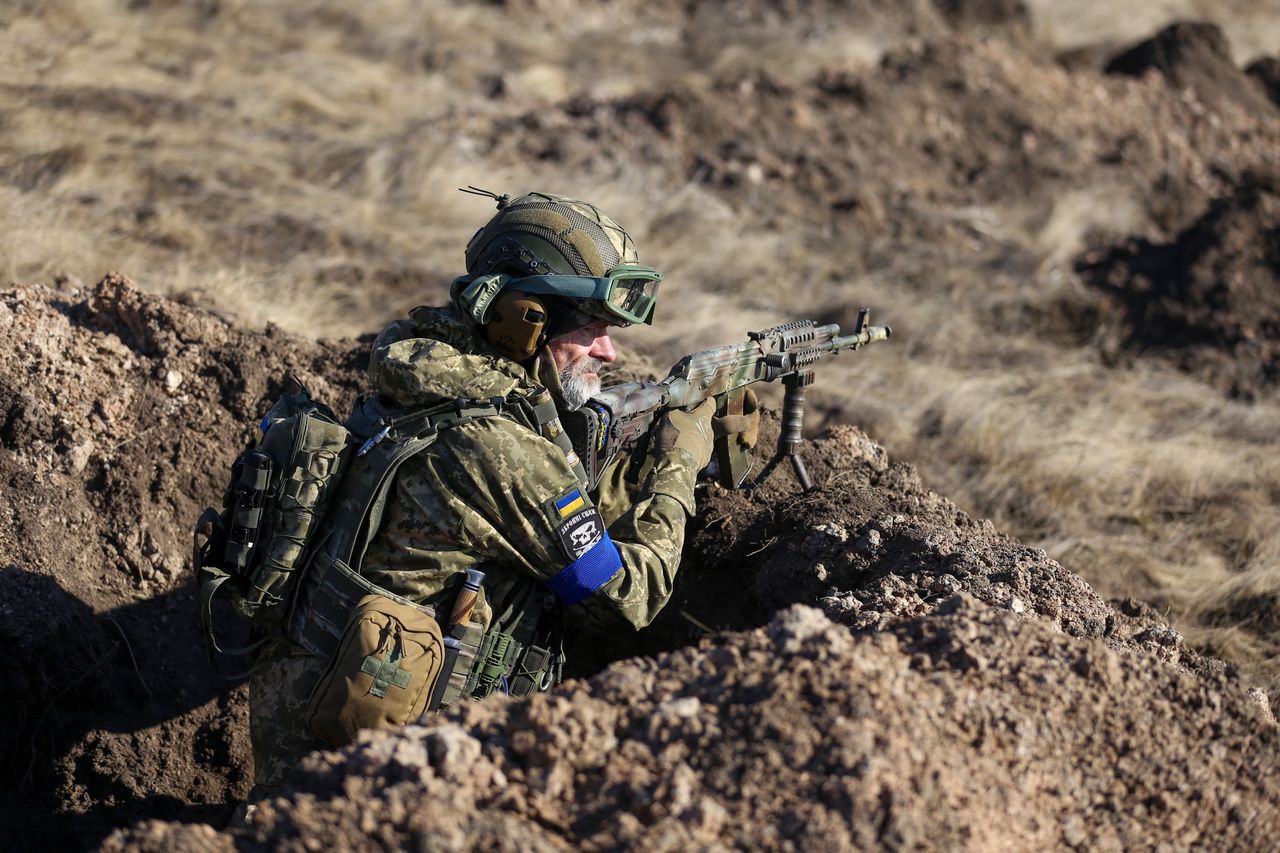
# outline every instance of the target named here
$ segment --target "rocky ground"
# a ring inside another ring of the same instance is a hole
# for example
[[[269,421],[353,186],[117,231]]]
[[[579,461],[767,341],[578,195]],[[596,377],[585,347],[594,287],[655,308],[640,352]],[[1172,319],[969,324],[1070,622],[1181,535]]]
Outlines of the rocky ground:
[[[288,795],[264,803],[246,826],[216,837],[207,828],[149,824],[113,835],[103,849],[308,849],[316,841],[357,849],[601,850],[606,849],[1003,849],[1266,848],[1277,830],[1277,729],[1266,713],[1228,678],[1193,676],[1153,660],[1068,636],[1045,623],[956,594],[939,599],[929,616],[903,619],[878,632],[852,634],[815,608],[795,604],[757,630],[726,635],[668,655],[619,662],[588,681],[573,682],[557,695],[476,705],[436,726],[365,738],[347,752],[312,755]]]

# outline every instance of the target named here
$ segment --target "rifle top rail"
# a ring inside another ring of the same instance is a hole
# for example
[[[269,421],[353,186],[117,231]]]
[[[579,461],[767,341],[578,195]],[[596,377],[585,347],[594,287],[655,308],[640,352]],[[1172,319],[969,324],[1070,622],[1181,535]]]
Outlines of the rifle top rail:
[[[671,389],[673,401],[679,401],[690,393],[719,392],[717,386],[727,379],[736,385],[757,381],[772,381],[805,368],[827,355],[855,349],[875,341],[887,340],[892,334],[891,327],[866,325],[868,313],[864,308],[859,315],[857,326],[852,334],[841,336],[838,324],[819,324],[806,320],[794,321],[749,334],[746,342],[715,347],[685,356],[673,368],[661,384]]]

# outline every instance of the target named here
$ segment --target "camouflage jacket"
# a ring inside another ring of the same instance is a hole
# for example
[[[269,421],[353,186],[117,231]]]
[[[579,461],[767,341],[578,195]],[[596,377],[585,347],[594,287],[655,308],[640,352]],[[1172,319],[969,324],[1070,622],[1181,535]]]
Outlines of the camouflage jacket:
[[[560,598],[571,621],[604,627],[622,621],[638,628],[649,624],[669,599],[680,558],[685,524],[694,507],[695,459],[682,448],[636,460],[620,460],[591,494],[580,484],[562,450],[515,416],[504,415],[470,421],[444,431],[429,449],[408,460],[396,475],[382,524],[365,554],[360,573],[378,585],[419,602],[447,607],[451,579],[469,567],[485,570],[484,598],[476,610],[487,626],[495,619],[504,630],[534,596],[541,598],[549,588]],[[452,309],[418,308],[406,320],[390,324],[374,342],[369,371],[373,389],[388,403],[403,408],[425,408],[456,399],[530,394],[546,386],[559,401],[559,385],[549,358],[527,369],[493,352]]]

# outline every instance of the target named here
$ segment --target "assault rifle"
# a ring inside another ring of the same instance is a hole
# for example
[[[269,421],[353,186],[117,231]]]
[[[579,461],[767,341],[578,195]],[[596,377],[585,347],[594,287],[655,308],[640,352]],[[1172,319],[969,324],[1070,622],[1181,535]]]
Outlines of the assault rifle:
[[[641,442],[663,410],[689,408],[713,396],[720,414],[741,414],[746,386],[756,382],[780,380],[785,388],[781,430],[777,452],[754,483],[760,484],[782,459],[789,459],[803,488],[812,489],[812,482],[797,451],[802,439],[805,390],[815,379],[815,363],[828,356],[890,338],[890,327],[869,325],[869,309],[862,308],[852,334],[841,336],[837,324],[818,325],[811,321],[796,321],[748,334],[748,341],[700,351],[683,357],[661,382],[628,382],[604,389],[583,407],[562,417],[562,422],[583,464],[592,488],[621,451]],[[738,489],[750,471],[750,455],[729,437],[716,440],[715,455],[721,484]]]

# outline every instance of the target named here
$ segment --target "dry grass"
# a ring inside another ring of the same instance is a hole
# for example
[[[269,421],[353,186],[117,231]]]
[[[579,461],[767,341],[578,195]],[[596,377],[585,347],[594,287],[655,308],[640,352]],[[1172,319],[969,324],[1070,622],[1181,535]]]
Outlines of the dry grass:
[[[922,2],[923,33],[897,28],[896,12],[835,21],[818,12],[785,19],[742,6],[701,4],[691,24],[680,5],[549,1],[513,7],[390,0],[369,2],[34,0],[0,10],[0,270],[8,279],[47,282],[63,271],[88,282],[118,267],[158,292],[183,293],[258,326],[268,321],[315,336],[367,332],[415,303],[439,301],[461,262],[463,243],[491,210],[485,201],[453,191],[468,183],[503,190],[540,187],[593,199],[635,232],[646,258],[669,273],[658,327],[628,332],[620,341],[664,361],[770,323],[806,314],[849,317],[858,304],[873,305],[898,337],[825,372],[813,396],[827,416],[859,420],[946,495],[1054,555],[1110,595],[1138,595],[1157,601],[1192,639],[1246,664],[1252,676],[1280,686],[1276,603],[1280,590],[1280,402],[1230,403],[1198,381],[1152,365],[1105,369],[1085,342],[1045,338],[1036,319],[1080,294],[1069,264],[1089,233],[1127,234],[1147,227],[1140,206],[1113,186],[1082,186],[1050,203],[932,210],[929,215],[971,232],[974,251],[956,256],[918,246],[889,247],[866,274],[849,278],[840,237],[762,221],[772,201],[764,194],[740,205],[643,157],[589,165],[517,155],[493,130],[532,112],[555,117],[575,98],[619,97],[767,71],[781,79],[803,79],[823,68],[866,68],[894,45],[942,30],[941,20]],[[1035,3],[1035,33],[1053,50],[1095,40],[1131,41],[1186,11],[1223,21],[1242,59],[1257,53],[1280,28],[1280,8],[1172,0],[1160,4]]]

